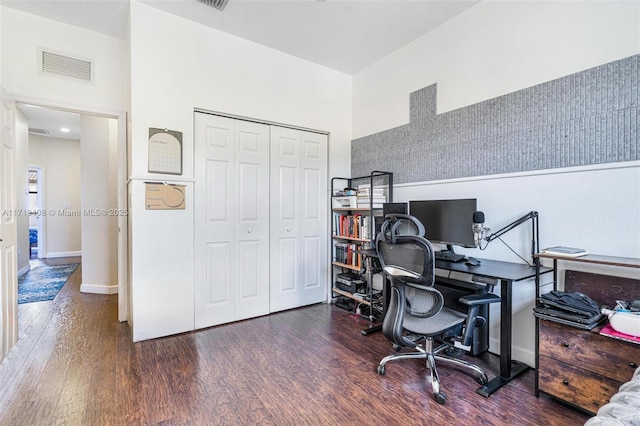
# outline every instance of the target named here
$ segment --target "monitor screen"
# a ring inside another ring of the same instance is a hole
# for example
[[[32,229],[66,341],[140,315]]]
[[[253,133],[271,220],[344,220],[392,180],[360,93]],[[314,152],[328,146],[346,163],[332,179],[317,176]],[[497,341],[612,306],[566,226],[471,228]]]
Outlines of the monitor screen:
[[[386,216],[388,214],[407,214],[407,203],[383,203],[383,216]]]
[[[421,200],[409,202],[409,214],[415,217],[422,222],[425,228],[425,238],[432,242],[446,244],[449,246],[475,247],[474,237],[472,232],[473,218],[473,214],[477,209],[477,199],[454,199],[452,200]]]

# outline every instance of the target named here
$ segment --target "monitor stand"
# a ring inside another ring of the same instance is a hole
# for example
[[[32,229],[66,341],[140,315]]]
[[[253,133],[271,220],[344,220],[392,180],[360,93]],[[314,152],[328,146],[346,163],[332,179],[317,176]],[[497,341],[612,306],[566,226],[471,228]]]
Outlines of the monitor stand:
[[[446,244],[447,250],[443,250],[434,253],[436,259],[440,260],[444,260],[448,261],[457,262],[464,260],[464,255],[460,255],[454,252],[454,247],[450,244]]]

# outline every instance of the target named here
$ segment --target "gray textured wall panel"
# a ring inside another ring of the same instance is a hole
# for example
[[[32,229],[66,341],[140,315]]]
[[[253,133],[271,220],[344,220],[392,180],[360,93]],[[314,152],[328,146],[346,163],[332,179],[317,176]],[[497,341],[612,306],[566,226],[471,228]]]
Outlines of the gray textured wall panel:
[[[373,169],[394,172],[394,183],[403,183],[546,169],[624,161],[640,160],[639,128],[640,124],[640,55],[630,57],[442,114],[436,114],[437,86],[433,84],[410,94],[410,123],[352,141],[352,176],[367,176]]]

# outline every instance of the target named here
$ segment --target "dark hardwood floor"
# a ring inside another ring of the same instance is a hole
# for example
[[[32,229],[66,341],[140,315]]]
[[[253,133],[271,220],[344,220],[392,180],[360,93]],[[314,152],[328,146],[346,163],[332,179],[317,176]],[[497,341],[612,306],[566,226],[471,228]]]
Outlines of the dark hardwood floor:
[[[589,417],[544,397],[534,397],[533,372],[529,371],[488,398],[476,394],[477,382],[465,372],[444,365],[439,369],[443,388],[448,397],[446,405],[438,405],[431,397],[427,371],[422,361],[408,360],[389,364],[385,377],[375,373],[378,361],[391,352],[391,346],[380,333],[364,336],[359,332],[370,323],[332,305],[323,304],[171,337],[132,343],[129,325],[117,322],[117,295],[80,294],[80,267],[53,301],[19,305],[19,343],[0,366],[0,425],[123,425],[127,424],[206,425],[391,425],[420,424],[443,425],[582,425]],[[498,357],[489,354],[473,359],[487,367],[490,378],[498,372]]]

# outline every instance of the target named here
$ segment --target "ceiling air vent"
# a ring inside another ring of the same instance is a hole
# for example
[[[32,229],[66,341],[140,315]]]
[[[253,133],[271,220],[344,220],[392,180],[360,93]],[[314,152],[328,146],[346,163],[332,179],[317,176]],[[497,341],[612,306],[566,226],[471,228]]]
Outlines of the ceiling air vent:
[[[48,73],[52,73],[91,82],[92,78],[92,62],[90,61],[78,59],[42,50],[41,53],[41,70]]]
[[[197,0],[205,4],[213,7],[217,9],[222,11],[227,4],[229,0]]]
[[[29,133],[44,134],[44,135],[49,134],[49,131],[45,129],[35,128],[28,128]]]

